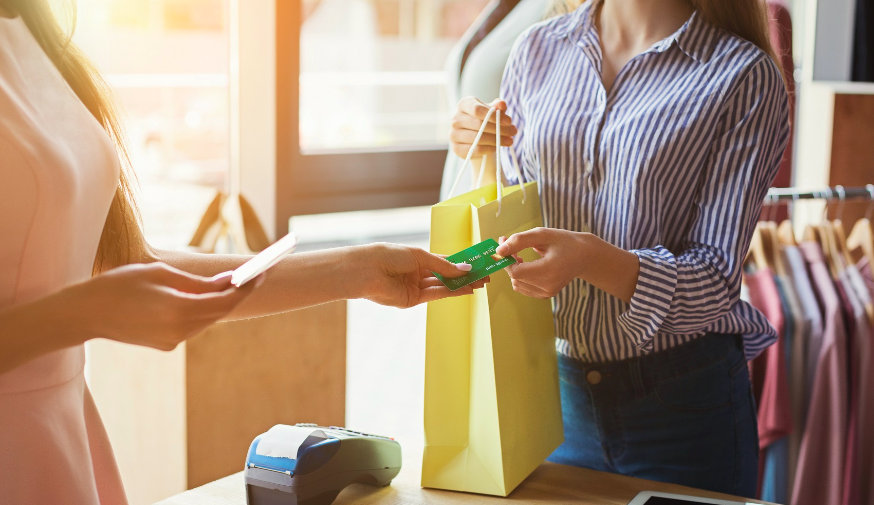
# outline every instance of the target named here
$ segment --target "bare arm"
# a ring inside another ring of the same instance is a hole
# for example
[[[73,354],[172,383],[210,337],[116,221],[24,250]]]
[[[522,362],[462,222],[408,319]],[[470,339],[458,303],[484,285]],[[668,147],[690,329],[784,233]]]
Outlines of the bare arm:
[[[634,295],[639,274],[640,263],[638,257],[633,253],[617,247],[591,234],[546,228],[538,228],[513,235],[497,249],[498,255],[511,255],[530,247],[543,257],[539,260],[510,266],[508,270],[515,290],[527,295],[539,298],[551,298],[575,278],[580,278],[607,293],[628,303]]]
[[[362,246],[347,247],[287,256],[267,272],[266,281],[253,295],[229,314],[228,319],[241,319],[264,316],[344,299],[365,298],[381,304],[404,308],[445,297],[469,294],[483,282],[450,293],[430,272],[436,272],[449,277],[456,277],[470,269],[469,265],[454,265],[421,249],[392,244],[370,244]],[[229,255],[210,255],[186,252],[158,251],[157,259],[185,271],[207,277],[232,270],[246,261],[250,257]]]
[[[341,248],[332,250],[288,255],[267,272],[265,282],[255,294],[229,315],[229,319],[240,319],[263,316],[307,307],[344,299],[364,297],[361,275],[364,271],[354,252],[362,248]],[[208,277],[235,269],[251,257],[242,255],[203,254],[180,251],[159,251],[158,259],[181,270]]]
[[[229,285],[229,276],[213,276],[234,269],[249,257],[157,251],[138,259],[150,264],[132,264],[113,269],[36,301],[0,309],[0,374],[54,351],[81,344],[92,338],[105,338],[167,351],[219,320],[261,316],[348,298],[366,298],[385,305],[406,307],[446,297],[469,294],[487,280],[451,293],[431,272],[454,278],[469,269],[470,265],[456,265],[419,249],[389,244],[372,244],[289,256],[268,273],[239,288]],[[246,301],[255,292],[258,296]]]
[[[638,258],[634,253],[617,247],[591,234],[586,233],[583,240],[588,243],[589,258],[579,273],[578,277],[607,293],[629,304],[635,292],[639,274],[640,263]]]
[[[228,279],[209,279],[190,275],[160,263],[148,265],[138,264],[118,268],[34,301],[0,308],[0,375],[48,353],[81,344],[92,338],[105,338],[170,351],[183,340],[201,331],[230,312],[264,280],[258,279],[239,289],[230,286]]]

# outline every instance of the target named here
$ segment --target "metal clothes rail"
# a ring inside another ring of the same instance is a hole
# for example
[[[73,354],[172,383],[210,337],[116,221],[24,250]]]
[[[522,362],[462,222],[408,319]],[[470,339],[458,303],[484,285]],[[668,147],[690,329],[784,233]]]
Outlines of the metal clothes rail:
[[[771,188],[768,192],[764,202],[767,204],[772,204],[777,202],[803,200],[819,199],[831,201],[836,201],[865,199],[874,201],[874,184],[869,184],[863,187],[848,187],[838,186],[814,190],[793,188]]]

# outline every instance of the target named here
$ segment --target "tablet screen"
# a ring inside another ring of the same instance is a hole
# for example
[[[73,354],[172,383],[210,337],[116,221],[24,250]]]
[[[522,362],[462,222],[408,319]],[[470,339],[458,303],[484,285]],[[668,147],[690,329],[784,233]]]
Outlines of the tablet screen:
[[[683,499],[668,498],[662,497],[651,497],[643,504],[646,505],[710,505],[703,502]]]

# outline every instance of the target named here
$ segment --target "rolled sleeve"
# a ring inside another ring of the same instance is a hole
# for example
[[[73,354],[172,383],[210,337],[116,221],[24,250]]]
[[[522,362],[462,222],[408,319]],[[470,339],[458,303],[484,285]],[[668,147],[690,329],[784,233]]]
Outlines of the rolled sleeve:
[[[632,250],[639,260],[639,273],[634,293],[628,310],[618,317],[618,324],[625,335],[632,339],[636,346],[647,351],[653,351],[653,338],[669,314],[677,282],[677,268],[676,259],[672,253],[664,247],[659,246],[655,248]]]
[[[662,246],[633,250],[640,260],[640,272],[629,308],[616,319],[625,336],[641,349],[651,351],[656,333],[687,335],[705,331],[727,315],[739,301],[743,260],[747,253],[765,195],[777,171],[788,140],[788,113],[786,93],[779,70],[767,56],[763,56],[738,83],[726,98],[719,128],[715,133],[702,175],[701,184],[693,202],[696,217],[682,242],[670,250]]]

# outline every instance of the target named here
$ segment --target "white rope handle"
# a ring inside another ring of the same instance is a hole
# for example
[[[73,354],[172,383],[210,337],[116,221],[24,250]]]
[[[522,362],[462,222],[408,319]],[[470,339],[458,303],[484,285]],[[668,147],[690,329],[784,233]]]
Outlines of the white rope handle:
[[[462,178],[468,165],[471,161],[474,152],[487,126],[488,122],[492,115],[497,109],[493,107],[488,110],[488,112],[477,134],[461,167],[454,183],[449,192],[448,197],[451,197]]]
[[[449,192],[447,198],[450,198],[455,191],[472,159],[474,151],[478,145],[492,115],[496,114],[496,137],[498,140],[496,147],[496,176],[498,208],[497,216],[501,211],[503,191],[501,162],[500,149],[500,111],[495,107],[491,107],[488,111],[486,116],[478,131],[452,187]],[[525,182],[524,176],[521,169],[514,149],[508,148],[513,165],[514,170],[519,180],[519,185],[523,195],[522,202],[525,203],[527,199],[526,191],[524,186]],[[480,173],[477,183],[477,187],[481,186],[483,181],[487,158],[483,157]]]
[[[496,183],[498,207],[496,217],[500,215],[502,207],[503,182],[500,151],[501,135],[501,111],[496,109],[495,111],[496,127],[496,159],[495,163],[496,167]]]

